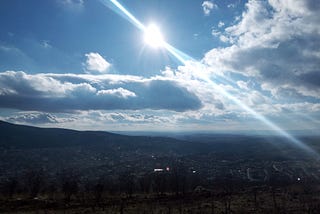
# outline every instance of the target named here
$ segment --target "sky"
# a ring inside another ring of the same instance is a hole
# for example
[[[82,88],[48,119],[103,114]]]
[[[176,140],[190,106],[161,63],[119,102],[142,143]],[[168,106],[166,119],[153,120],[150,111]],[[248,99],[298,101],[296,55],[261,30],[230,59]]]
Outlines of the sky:
[[[141,29],[113,3],[108,0],[1,0],[0,8],[0,119],[8,122],[46,127],[57,127],[84,130],[129,131],[168,131],[173,132],[196,131],[222,132],[227,131],[301,131],[317,133],[320,127],[320,24],[320,4],[318,0],[267,0],[263,1],[225,0],[118,0],[119,3],[147,28],[151,24],[158,27],[164,42],[175,49],[171,53],[167,46],[153,47],[145,42],[146,31]]]

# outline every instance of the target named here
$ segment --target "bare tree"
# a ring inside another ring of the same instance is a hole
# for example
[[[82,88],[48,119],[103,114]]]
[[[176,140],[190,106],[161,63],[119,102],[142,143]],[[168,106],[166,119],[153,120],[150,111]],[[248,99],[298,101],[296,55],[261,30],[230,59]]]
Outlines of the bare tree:
[[[132,196],[134,189],[134,174],[132,172],[128,171],[120,175],[119,179],[120,183],[120,187],[122,191],[124,191],[127,195],[128,197],[132,197]]]
[[[70,202],[72,195],[74,195],[78,192],[79,188],[78,183],[78,176],[72,171],[62,170],[62,172],[60,174],[61,189],[64,195],[65,202],[68,203]]]
[[[98,183],[93,186],[93,190],[95,203],[97,206],[101,206],[101,202],[102,198],[105,188],[104,183],[100,181]]]
[[[148,174],[147,174],[143,176],[138,178],[138,181],[140,189],[143,193],[149,193],[150,188],[151,184],[151,176]]]
[[[212,190],[211,192],[211,214],[214,214],[215,212],[215,194]]]
[[[225,214],[233,212],[231,210],[231,208],[232,196],[235,190],[235,186],[236,184],[232,177],[232,175],[228,175],[224,180],[220,181],[220,185],[222,186],[223,193],[222,191],[222,198],[224,202],[225,208]]]
[[[184,194],[185,194],[186,190],[186,179],[187,173],[185,169],[185,166],[181,163],[183,162],[176,161],[176,162],[172,164],[172,168],[170,176],[170,185],[172,189],[176,194],[177,196],[180,192]]]
[[[52,181],[47,185],[46,190],[46,191],[48,194],[49,199],[52,199],[50,200],[54,199],[55,192],[56,194],[58,190],[58,186],[56,182],[54,181]]]
[[[159,173],[155,173],[153,177],[154,185],[155,188],[153,189],[157,192],[158,196],[159,194],[163,194],[165,192],[166,186],[166,180],[165,173],[161,172],[157,172]]]
[[[16,191],[18,187],[18,179],[15,177],[10,177],[8,178],[2,183],[1,188],[2,193],[7,199],[11,199],[16,192]]]
[[[274,176],[269,179],[269,186],[271,191],[272,199],[274,210],[278,210],[277,193],[276,195],[277,189],[279,186],[279,182],[276,178],[276,176]]]
[[[27,188],[28,192],[30,198],[36,198],[39,193],[41,189],[44,185],[44,172],[41,168],[40,170],[30,170],[25,173],[25,187]]]
[[[258,191],[258,187],[253,187],[252,190],[253,195],[254,205],[255,211],[258,207],[257,198]]]

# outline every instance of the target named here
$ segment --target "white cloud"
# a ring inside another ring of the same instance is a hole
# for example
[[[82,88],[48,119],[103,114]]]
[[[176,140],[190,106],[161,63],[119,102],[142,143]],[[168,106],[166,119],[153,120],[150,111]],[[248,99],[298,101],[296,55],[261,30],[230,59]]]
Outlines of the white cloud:
[[[226,33],[219,35],[222,41],[228,41],[233,45],[223,48],[217,48],[213,49],[207,53],[203,61],[208,65],[214,69],[214,73],[224,75],[225,71],[236,73],[253,79],[258,84],[262,86],[262,89],[271,93],[275,99],[295,100],[310,97],[319,99],[320,89],[320,75],[319,66],[320,56],[317,54],[320,47],[320,28],[319,24],[320,19],[318,15],[320,8],[315,0],[295,1],[282,1],[278,0],[262,1],[256,1],[250,0],[246,5],[246,9],[238,23],[226,28]]]
[[[218,7],[216,4],[211,1],[204,1],[202,4],[203,11],[206,16],[210,15],[210,14],[213,9],[217,9]]]
[[[212,35],[216,37],[221,35],[221,32],[219,30],[215,29],[213,29],[211,33]]]
[[[228,4],[227,7],[230,8],[235,8],[236,6],[236,4]]]
[[[47,40],[43,40],[41,43],[42,47],[45,48],[52,48],[52,46],[51,46],[49,41]]]
[[[19,113],[13,116],[5,118],[5,120],[10,122],[27,123],[36,123],[34,124],[43,123],[59,123],[59,121],[57,117],[53,115],[48,113],[36,112],[25,112],[27,113],[22,112],[24,113]]]
[[[236,82],[239,88],[241,89],[248,90],[249,88],[248,87],[248,83],[243,81],[238,81]]]
[[[218,27],[220,28],[224,26],[226,24],[224,22],[220,21],[219,20]]]
[[[99,119],[104,120],[110,121],[116,123],[138,123],[153,124],[157,124],[168,123],[172,122],[172,118],[171,120],[168,116],[160,116],[152,114],[148,114],[141,112],[110,112],[106,112],[96,111],[91,113],[92,116],[93,114],[99,118]]]
[[[229,38],[224,35],[220,35],[219,38],[222,42],[226,43],[229,42]]]
[[[42,112],[32,111],[24,111],[22,112],[14,112],[12,115],[4,117],[0,117],[1,120],[3,120],[14,123],[25,124],[50,124],[69,123],[74,121],[77,119],[73,116],[68,115],[70,116],[67,117],[61,116],[54,115],[56,114]]]
[[[71,90],[75,86],[71,84],[63,84],[59,81],[53,78],[49,77],[45,77],[41,75],[29,75],[24,72],[20,71],[16,72],[17,71],[7,71],[0,74],[0,94],[2,95],[19,94],[23,96],[27,96],[29,94],[35,94],[39,96],[44,96],[61,97],[65,95],[66,91]]]
[[[179,112],[190,110],[198,109],[202,107],[201,101],[193,91],[189,91],[186,84],[181,83],[168,77],[158,77],[146,78],[135,76],[103,74],[98,75],[56,74],[27,74],[23,72],[8,71],[0,73],[0,107],[24,110],[55,112],[60,112],[80,110],[93,110],[102,109],[106,110],[117,109],[162,109],[171,110]]]
[[[58,0],[59,3],[65,8],[73,10],[79,10],[83,9],[84,5],[84,0]]]
[[[211,49],[200,62],[190,62],[176,69],[166,68],[160,75],[147,78],[139,76],[102,74],[98,75],[82,74],[39,74],[35,75],[11,71],[0,73],[0,101],[1,107],[10,108],[23,108],[23,110],[46,111],[74,111],[81,112],[81,118],[72,125],[79,127],[83,125],[85,129],[93,127],[97,123],[100,129],[105,128],[107,123],[109,129],[148,129],[152,127],[159,130],[165,126],[168,130],[181,128],[191,130],[195,127],[203,129],[236,129],[265,128],[251,115],[218,91],[220,87],[249,107],[259,113],[280,123],[287,114],[300,114],[319,122],[320,102],[320,56],[319,52],[320,48],[319,5],[317,8],[315,0],[296,1],[282,0],[257,1],[249,0],[242,15],[224,32],[216,29],[212,30],[213,35],[228,43],[223,47]],[[86,66],[88,71],[106,72],[111,65],[97,53],[88,53]],[[214,88],[209,82],[203,81],[202,77],[209,78],[219,86]],[[216,7],[204,2],[203,6],[208,9],[207,14]],[[287,124],[294,124],[296,128],[305,128],[287,120]],[[39,118],[36,116],[23,116],[22,118]],[[47,115],[43,119],[56,120]],[[106,61],[105,66],[101,65],[100,61]],[[315,124],[310,122],[308,128]],[[289,119],[296,120],[297,116]]]
[[[97,92],[97,95],[112,95],[123,98],[134,97],[136,97],[136,94],[134,92],[124,89],[120,87],[121,88],[113,89],[105,90],[101,90]]]
[[[85,55],[87,58],[85,66],[88,71],[96,71],[101,73],[105,73],[110,68],[111,64],[104,59],[99,53],[95,53],[91,52],[92,53],[85,54]]]
[[[227,28],[226,32],[222,33],[216,29],[212,29],[212,35],[217,36],[224,42],[231,42],[230,46],[217,48],[210,50],[199,64],[188,63],[172,72],[166,70],[167,76],[173,76],[177,79],[188,78],[189,82],[188,88],[196,93],[205,105],[200,110],[188,112],[176,116],[182,120],[190,122],[191,120],[211,123],[216,118],[223,116],[234,122],[240,118],[244,119],[255,118],[219,93],[219,89],[204,81],[200,81],[203,75],[205,79],[208,77],[238,100],[266,117],[276,116],[275,120],[286,127],[290,123],[290,119],[286,118],[286,112],[279,105],[286,106],[303,115],[316,114],[312,111],[319,111],[320,95],[320,69],[319,65],[320,57],[319,53],[320,43],[320,30],[316,13],[320,11],[320,7],[310,6],[312,0],[306,1],[302,4],[282,5],[283,1],[275,1],[279,7],[275,8],[266,1],[250,1],[246,4],[246,8],[238,22]],[[307,104],[308,109],[305,113],[301,108],[293,108],[302,104],[306,100],[313,100]],[[296,125],[297,129],[305,127]],[[309,128],[313,126],[308,124]]]

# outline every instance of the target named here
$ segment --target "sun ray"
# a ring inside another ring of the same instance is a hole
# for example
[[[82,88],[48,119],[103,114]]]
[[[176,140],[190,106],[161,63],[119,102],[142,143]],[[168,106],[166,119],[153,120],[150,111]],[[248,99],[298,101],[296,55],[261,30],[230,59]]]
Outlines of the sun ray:
[[[225,97],[232,101],[241,108],[266,125],[276,133],[281,136],[285,138],[298,147],[302,149],[315,157],[319,158],[319,154],[314,150],[310,147],[301,141],[297,139],[278,126],[261,114],[260,114],[251,108],[229,93],[220,86],[211,80],[210,76],[203,74],[198,74],[199,79],[208,83],[219,93]],[[182,64],[186,65],[190,61],[200,63],[202,62],[198,62],[184,52],[179,50],[163,40],[163,47],[171,54],[179,60]],[[116,0],[108,0],[112,3],[125,15],[126,19],[133,23],[136,27],[144,32],[148,29],[136,18],[127,10]],[[103,4],[107,6],[105,0],[100,0]]]
[[[161,33],[159,28],[154,24],[151,24],[145,29],[144,34],[144,39],[146,43],[150,46],[154,48],[158,48],[163,47],[164,43],[165,45],[164,39]]]
[[[133,24],[139,29],[143,31],[145,31],[146,27],[137,19],[123,6],[116,0],[99,0],[107,7],[109,7],[108,1],[109,1],[119,10],[114,12],[118,12],[116,13],[123,15],[123,17],[127,19],[127,20]]]

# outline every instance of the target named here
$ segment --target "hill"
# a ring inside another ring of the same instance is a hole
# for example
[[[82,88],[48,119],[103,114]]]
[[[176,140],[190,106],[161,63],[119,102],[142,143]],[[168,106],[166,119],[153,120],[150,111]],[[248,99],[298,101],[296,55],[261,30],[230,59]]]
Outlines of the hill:
[[[4,121],[0,121],[0,147],[8,149],[28,149],[51,148],[76,147],[84,147],[102,149],[100,148],[109,149],[117,149],[121,146],[121,150],[132,150],[141,149],[145,151],[156,152],[167,152],[184,153],[205,151],[207,148],[205,144],[201,144],[196,146],[191,142],[165,137],[130,136],[123,135],[100,131],[79,131],[67,129],[51,128],[41,128],[29,126],[12,124]]]

